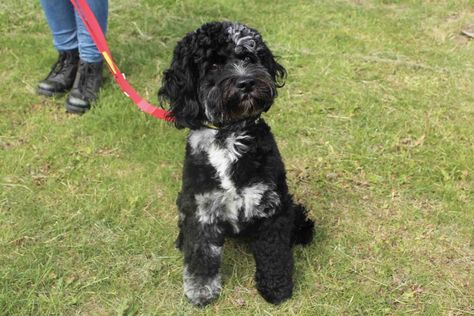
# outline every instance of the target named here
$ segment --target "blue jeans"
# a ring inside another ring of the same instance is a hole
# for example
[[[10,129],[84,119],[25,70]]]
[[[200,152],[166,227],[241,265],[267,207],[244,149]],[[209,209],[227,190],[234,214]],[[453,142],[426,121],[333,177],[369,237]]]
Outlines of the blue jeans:
[[[85,61],[90,63],[94,63],[102,61],[102,56],[97,49],[86,28],[69,0],[40,0],[42,6],[47,20],[53,36],[53,43],[58,51],[65,51],[79,49],[80,58]],[[105,35],[107,27],[108,11],[108,0],[87,0],[89,5]]]

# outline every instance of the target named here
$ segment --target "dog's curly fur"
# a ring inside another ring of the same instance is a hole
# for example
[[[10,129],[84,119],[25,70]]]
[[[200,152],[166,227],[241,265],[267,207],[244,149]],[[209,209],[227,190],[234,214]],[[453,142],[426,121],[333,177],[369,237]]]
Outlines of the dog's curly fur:
[[[249,238],[256,263],[255,277],[258,290],[267,301],[277,304],[291,296],[293,287],[293,264],[292,245],[297,244],[307,244],[312,240],[314,222],[308,218],[304,206],[294,203],[287,186],[284,165],[273,136],[268,126],[259,115],[270,108],[286,75],[285,69],[278,63],[258,32],[240,23],[224,22],[206,23],[195,31],[186,35],[176,46],[170,68],[164,72],[162,86],[159,91],[159,98],[170,103],[170,112],[178,128],[189,128],[184,165],[182,190],[177,200],[179,212],[179,234],[176,245],[184,253],[184,271],[183,275],[185,296],[195,305],[203,306],[218,297],[221,288],[219,269],[223,243],[226,236],[245,236]]]

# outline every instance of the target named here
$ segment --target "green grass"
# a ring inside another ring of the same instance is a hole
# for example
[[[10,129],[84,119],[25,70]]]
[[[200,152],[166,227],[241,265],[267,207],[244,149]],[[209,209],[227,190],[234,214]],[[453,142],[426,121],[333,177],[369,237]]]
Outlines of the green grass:
[[[2,1],[0,4],[0,281],[0,315],[80,314],[85,315],[183,314],[226,315],[474,315],[474,43],[459,34],[463,27],[474,22],[474,2],[470,0],[447,1],[331,0],[315,1],[153,1],[111,1],[109,41],[116,61],[138,91],[155,104],[161,73],[168,66],[175,41],[208,20],[236,19],[259,29],[290,74],[276,104],[264,118],[271,124],[287,166],[290,186],[298,200],[308,205],[318,225],[316,239],[309,248],[297,248],[294,298],[277,307],[267,304],[255,291],[253,278],[254,264],[247,247],[231,241],[226,243],[222,271],[224,276],[223,293],[217,302],[205,309],[195,309],[182,297],[181,254],[173,247],[177,217],[174,201],[179,189],[185,134],[139,112],[108,78],[96,108],[81,118],[64,114],[64,98],[48,99],[35,95],[36,82],[45,76],[56,56],[42,11],[37,1]]]

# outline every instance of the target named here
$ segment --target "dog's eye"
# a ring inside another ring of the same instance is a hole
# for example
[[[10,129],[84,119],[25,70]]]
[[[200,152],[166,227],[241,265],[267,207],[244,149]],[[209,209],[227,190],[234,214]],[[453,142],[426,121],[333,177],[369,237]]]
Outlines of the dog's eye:
[[[210,65],[210,70],[218,70],[219,68],[219,64],[215,63],[214,63]]]

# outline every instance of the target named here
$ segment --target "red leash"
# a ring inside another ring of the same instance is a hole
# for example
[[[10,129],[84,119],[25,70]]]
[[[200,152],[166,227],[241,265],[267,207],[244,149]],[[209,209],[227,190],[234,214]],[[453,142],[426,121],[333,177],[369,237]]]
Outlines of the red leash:
[[[134,88],[130,85],[113,60],[106,40],[100,26],[97,21],[86,0],[70,0],[70,1],[86,27],[90,35],[98,49],[103,56],[112,74],[114,79],[126,96],[130,98],[142,111],[156,118],[167,121],[174,121],[169,115],[169,112],[163,109],[155,107],[149,103],[138,94]]]

